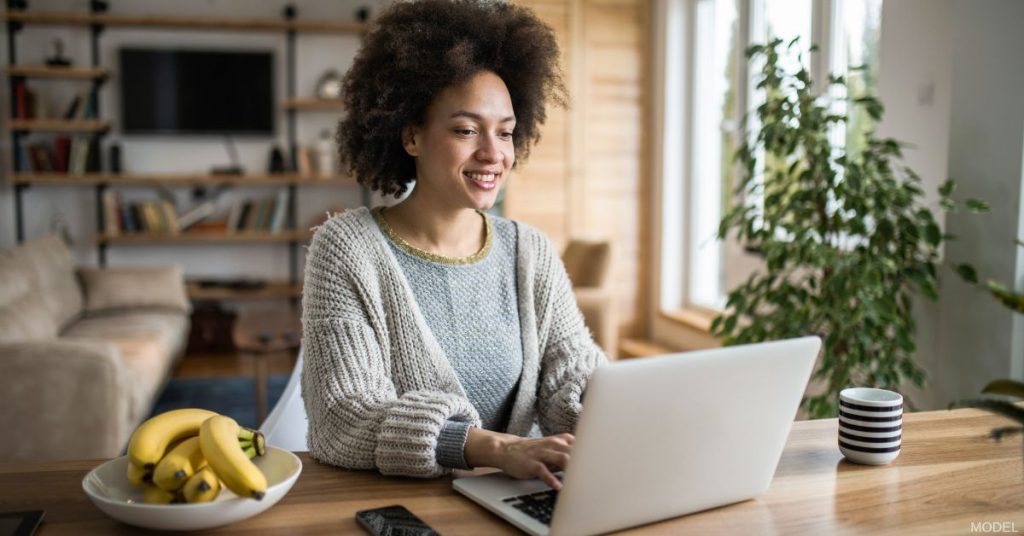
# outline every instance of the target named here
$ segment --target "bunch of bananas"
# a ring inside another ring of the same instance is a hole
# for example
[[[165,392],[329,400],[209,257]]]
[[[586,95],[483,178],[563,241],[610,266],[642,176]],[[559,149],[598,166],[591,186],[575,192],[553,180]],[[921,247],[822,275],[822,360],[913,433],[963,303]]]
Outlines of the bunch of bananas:
[[[131,436],[127,451],[129,462],[126,475],[129,482],[138,487],[143,487],[143,501],[151,504],[212,502],[225,486],[240,497],[263,498],[267,487],[266,477],[250,459],[265,454],[265,442],[262,433],[238,425],[233,419],[203,409],[181,409],[167,412],[151,418],[140,425]]]

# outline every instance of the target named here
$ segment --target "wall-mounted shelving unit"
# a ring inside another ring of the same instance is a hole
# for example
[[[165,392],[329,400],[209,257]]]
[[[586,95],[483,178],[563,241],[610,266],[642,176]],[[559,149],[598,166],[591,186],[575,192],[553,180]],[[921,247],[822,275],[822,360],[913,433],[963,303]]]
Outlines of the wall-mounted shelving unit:
[[[23,197],[29,188],[47,186],[90,187],[94,189],[97,215],[95,240],[100,264],[105,266],[108,247],[144,244],[183,245],[250,243],[284,243],[290,246],[289,280],[270,282],[258,289],[242,290],[203,287],[190,283],[189,290],[192,299],[295,298],[300,295],[298,256],[300,246],[311,238],[310,231],[297,228],[296,188],[303,186],[360,187],[353,179],[346,177],[309,177],[296,175],[118,174],[99,172],[71,175],[60,173],[26,173],[23,153],[17,149],[29,134],[35,132],[71,133],[97,140],[111,130],[111,122],[101,119],[98,92],[112,72],[100,64],[99,45],[103,32],[109,28],[142,28],[210,31],[233,31],[283,33],[285,38],[285,95],[280,104],[286,112],[285,124],[291,168],[295,170],[298,147],[296,131],[297,113],[309,111],[342,112],[341,101],[297,97],[296,93],[297,33],[360,34],[365,31],[366,23],[352,21],[300,20],[293,5],[285,7],[280,19],[109,14],[107,1],[90,0],[88,13],[39,11],[28,10],[28,2],[8,0],[7,9],[0,14],[8,29],[8,60],[3,72],[8,78],[11,89],[12,116],[16,114],[15,85],[31,79],[62,79],[92,83],[90,109],[97,118],[79,120],[11,117],[6,125],[13,141],[16,235],[19,242],[24,241]],[[106,233],[103,202],[104,193],[108,188],[131,187],[185,188],[223,188],[248,186],[288,188],[287,228],[278,232],[260,231],[219,232],[207,231],[172,233]],[[60,67],[18,64],[17,59],[16,35],[25,25],[86,27],[90,33],[90,67]],[[363,204],[369,203],[369,192],[362,188]]]

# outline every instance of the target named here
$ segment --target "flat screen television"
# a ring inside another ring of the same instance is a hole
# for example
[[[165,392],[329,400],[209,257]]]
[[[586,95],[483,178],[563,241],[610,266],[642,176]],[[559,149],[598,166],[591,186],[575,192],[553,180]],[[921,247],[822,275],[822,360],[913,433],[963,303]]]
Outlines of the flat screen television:
[[[272,51],[224,51],[123,48],[119,50],[122,132],[128,134],[270,135],[274,133],[274,65]]]

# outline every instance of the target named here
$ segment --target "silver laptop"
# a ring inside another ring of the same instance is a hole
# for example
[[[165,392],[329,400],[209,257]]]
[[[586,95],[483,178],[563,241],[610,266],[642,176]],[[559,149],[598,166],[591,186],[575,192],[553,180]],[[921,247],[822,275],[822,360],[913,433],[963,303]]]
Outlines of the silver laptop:
[[[584,535],[602,533],[696,512],[752,498],[768,489],[821,345],[817,336],[787,340],[615,362],[599,368],[590,379],[569,465],[564,472],[562,490],[557,493],[538,480],[517,480],[500,473],[454,479],[454,489],[532,535]]]

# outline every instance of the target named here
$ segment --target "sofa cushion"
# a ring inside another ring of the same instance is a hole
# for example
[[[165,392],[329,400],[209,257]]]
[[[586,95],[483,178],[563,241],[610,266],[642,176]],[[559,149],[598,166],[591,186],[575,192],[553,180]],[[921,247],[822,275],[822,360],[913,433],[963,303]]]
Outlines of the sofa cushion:
[[[4,307],[13,302],[21,298],[30,291],[31,281],[26,272],[13,256],[11,251],[0,252],[0,307]]]
[[[34,292],[25,292],[19,297],[5,304],[0,304],[0,344],[10,344],[55,338],[59,332],[56,325],[38,294]]]
[[[118,346],[128,379],[131,423],[137,424],[147,415],[175,360],[182,352],[187,339],[188,318],[182,314],[148,312],[113,314],[97,317],[84,318],[73,325],[62,335],[66,339],[91,339],[107,341]]]
[[[86,314],[122,309],[139,308],[166,309],[179,312],[188,312],[190,307],[185,288],[182,270],[178,267],[170,266],[155,268],[142,267],[130,268],[83,268],[79,271],[85,295],[85,309]]]
[[[33,291],[38,293],[43,304],[55,325],[62,328],[80,315],[83,301],[74,267],[74,262],[70,252],[58,235],[51,234],[43,238],[31,241],[9,252],[10,258],[15,264],[15,270],[20,270],[29,280]]]

